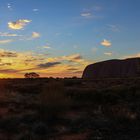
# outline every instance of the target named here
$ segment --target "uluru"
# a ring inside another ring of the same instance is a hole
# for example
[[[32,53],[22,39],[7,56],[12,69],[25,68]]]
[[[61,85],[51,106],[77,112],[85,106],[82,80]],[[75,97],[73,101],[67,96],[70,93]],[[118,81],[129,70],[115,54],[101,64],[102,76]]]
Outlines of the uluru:
[[[118,59],[108,60],[88,65],[85,69],[83,73],[82,78],[88,79],[107,78],[118,78],[135,77],[139,77],[140,75],[140,58],[129,58],[127,59],[120,60]]]

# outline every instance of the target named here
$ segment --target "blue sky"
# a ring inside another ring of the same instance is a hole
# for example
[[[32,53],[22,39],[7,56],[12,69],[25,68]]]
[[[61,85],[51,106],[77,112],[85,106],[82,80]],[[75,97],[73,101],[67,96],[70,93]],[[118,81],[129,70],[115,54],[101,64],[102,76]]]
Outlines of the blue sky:
[[[140,12],[139,8],[140,4],[140,0],[69,0],[17,0],[1,0],[0,7],[0,57],[1,55],[0,67],[1,77],[22,77],[25,72],[35,71],[36,72],[43,76],[51,76],[60,77],[61,75],[66,76],[81,76],[83,68],[87,65],[99,61],[110,59],[133,57],[140,57],[140,48],[139,44],[140,36],[140,27],[139,29],[140,21]],[[10,52],[12,54],[16,54],[16,56],[9,56]]]

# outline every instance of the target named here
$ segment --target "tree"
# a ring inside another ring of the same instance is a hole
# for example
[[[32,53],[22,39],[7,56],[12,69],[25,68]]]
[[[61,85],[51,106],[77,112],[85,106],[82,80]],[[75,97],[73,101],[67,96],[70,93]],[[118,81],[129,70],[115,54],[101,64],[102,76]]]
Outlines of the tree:
[[[34,72],[30,72],[32,73],[25,73],[24,77],[27,78],[39,78],[40,76],[40,75]]]

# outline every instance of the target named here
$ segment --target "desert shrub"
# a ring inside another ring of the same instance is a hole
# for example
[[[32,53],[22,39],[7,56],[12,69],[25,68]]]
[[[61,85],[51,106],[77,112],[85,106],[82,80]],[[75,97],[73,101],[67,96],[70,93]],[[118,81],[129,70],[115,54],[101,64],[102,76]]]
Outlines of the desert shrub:
[[[65,80],[64,84],[65,86],[69,86],[70,87],[75,86],[75,81],[74,80],[68,79],[69,80]]]
[[[118,97],[115,95],[114,94],[112,91],[104,90],[100,90],[89,88],[85,89],[77,88],[73,88],[71,89],[67,89],[67,94],[76,102],[86,103],[99,104],[115,104],[117,103]]]
[[[46,117],[46,116],[50,117],[48,116],[57,116],[57,115],[62,113],[63,112],[69,107],[70,107],[71,101],[66,95],[65,92],[63,83],[59,81],[60,82],[54,81],[52,81],[44,85],[42,91],[40,95],[40,99],[41,107],[40,112],[41,110],[42,115]]]
[[[74,78],[68,79],[65,78],[64,81],[64,85],[68,87],[70,87],[77,86],[75,87],[82,85],[82,81],[79,79],[75,77]]]
[[[2,101],[2,102],[6,100],[7,100],[7,94],[9,91],[7,87],[7,82],[4,80],[0,80],[0,101]]]
[[[20,120],[20,118],[11,116],[8,116],[0,120],[0,131],[1,129],[4,133],[5,130],[5,132],[9,132],[9,134],[12,133],[10,134],[14,133],[12,134],[16,133],[14,134],[19,133],[19,129],[16,128],[18,127]]]
[[[103,114],[107,117],[108,117],[113,120],[120,121],[124,121],[122,120],[127,121],[131,121],[136,120],[138,116],[137,112],[132,109],[131,106],[130,106],[127,104],[122,103],[124,104],[119,104],[108,106],[110,105],[104,105],[102,109]]]
[[[35,135],[40,135],[44,136],[49,132],[50,134],[50,128],[46,127],[48,126],[41,122],[37,122],[39,123],[35,123],[33,126],[33,128],[32,128]]]

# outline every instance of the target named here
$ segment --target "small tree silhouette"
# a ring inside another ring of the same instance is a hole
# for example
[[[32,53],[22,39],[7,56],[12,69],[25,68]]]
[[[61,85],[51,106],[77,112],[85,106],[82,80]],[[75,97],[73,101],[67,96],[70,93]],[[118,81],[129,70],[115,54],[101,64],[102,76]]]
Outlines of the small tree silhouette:
[[[34,72],[30,72],[32,73],[25,73],[24,77],[27,78],[39,78],[40,76],[40,75]]]

